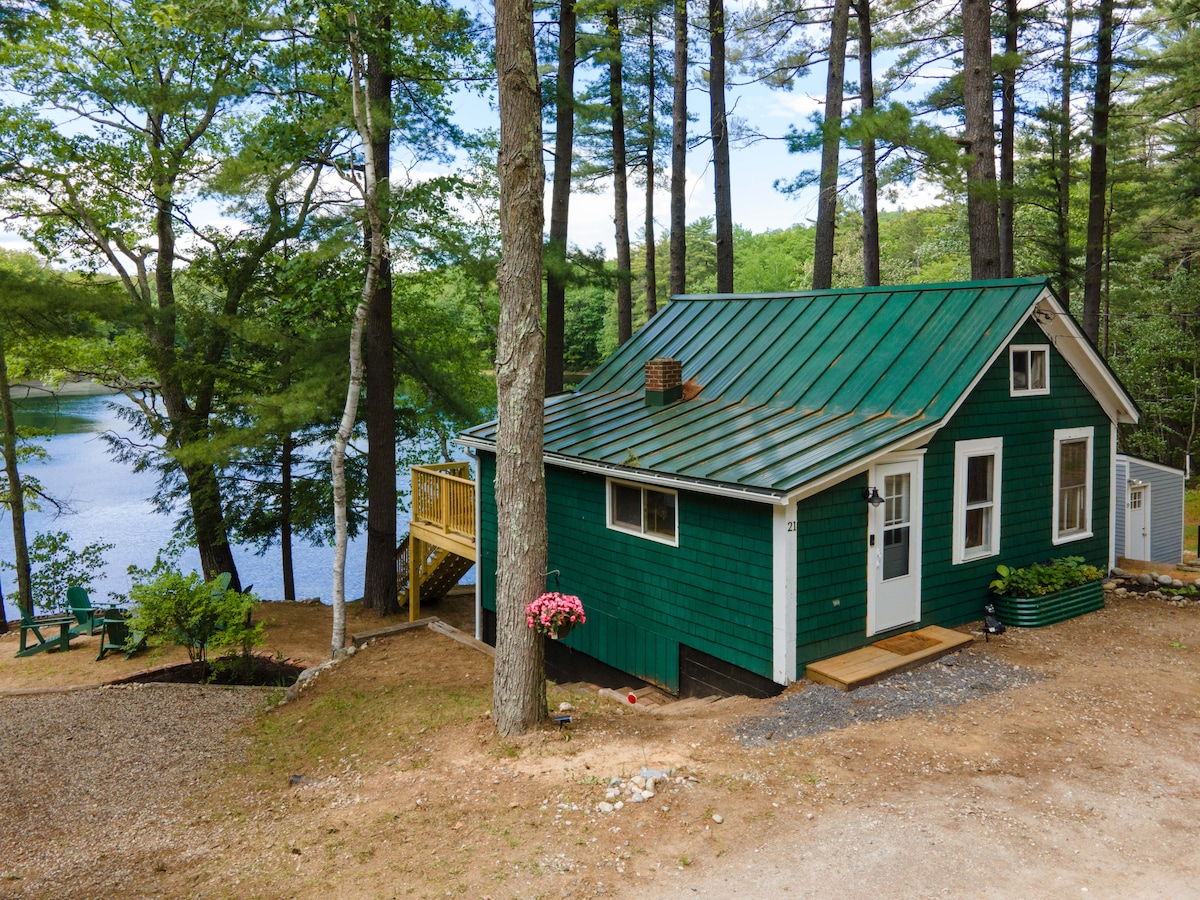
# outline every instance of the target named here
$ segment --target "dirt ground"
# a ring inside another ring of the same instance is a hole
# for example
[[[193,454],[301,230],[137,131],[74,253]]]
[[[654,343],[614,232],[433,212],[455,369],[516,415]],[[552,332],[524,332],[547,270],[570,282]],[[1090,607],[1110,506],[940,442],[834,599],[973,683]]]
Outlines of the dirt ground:
[[[1104,610],[1047,629],[1011,631],[981,647],[1001,660],[1035,670],[1041,680],[931,715],[859,726],[750,749],[735,740],[738,719],[770,712],[771,701],[736,700],[693,715],[660,716],[552,687],[551,703],[572,703],[573,722],[509,742],[496,738],[490,717],[491,658],[426,629],[375,641],[315,681],[299,698],[264,712],[229,748],[225,762],[202,774],[198,791],[165,804],[149,787],[130,804],[156,803],[172,839],[140,883],[121,886],[128,897],[532,897],[736,897],[767,892],[793,897],[924,897],[964,893],[985,897],[1200,897],[1200,608],[1130,597],[1112,599]],[[16,637],[0,638],[0,691],[53,684],[85,684],[118,669],[86,652],[12,659]],[[269,604],[267,646],[294,658],[321,659],[329,636],[326,608]],[[635,776],[643,766],[674,770],[676,778],[649,801],[607,813],[596,810],[612,776]],[[75,897],[69,885],[24,881],[24,896]],[[429,612],[464,623],[471,603],[465,598]],[[31,818],[25,841],[48,841]],[[351,632],[377,623],[352,619]]]

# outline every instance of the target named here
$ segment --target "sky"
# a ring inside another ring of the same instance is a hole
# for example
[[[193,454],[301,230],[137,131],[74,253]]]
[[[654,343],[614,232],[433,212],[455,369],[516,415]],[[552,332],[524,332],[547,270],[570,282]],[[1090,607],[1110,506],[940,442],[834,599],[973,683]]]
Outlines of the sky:
[[[825,66],[817,66],[790,91],[775,90],[762,85],[732,85],[726,94],[729,115],[764,137],[751,143],[734,139],[731,145],[732,212],[734,223],[753,232],[787,228],[796,224],[810,224],[815,220],[817,195],[815,186],[791,197],[774,189],[776,179],[790,180],[802,171],[819,169],[819,153],[790,154],[783,138],[791,126],[809,127],[811,115],[824,109]],[[613,190],[610,180],[596,193],[571,192],[568,241],[585,250],[602,247],[609,258],[615,257]],[[703,141],[687,155],[687,222],[714,214],[711,144]],[[493,100],[463,93],[454,103],[458,124],[469,130],[499,127]],[[659,174],[655,203],[656,234],[661,239],[669,233],[669,169]],[[694,137],[705,132],[708,122],[708,94],[694,86],[689,90],[688,105],[695,120],[690,127]],[[936,193],[931,188],[919,188],[895,200],[881,199],[881,209],[914,208],[938,202]],[[631,181],[629,217],[632,239],[639,242],[644,224],[644,190]],[[222,218],[217,203],[203,203],[193,219],[200,222],[237,225]],[[0,222],[0,249],[26,249],[26,243]],[[419,165],[413,174],[444,172],[442,167]],[[546,187],[546,228],[549,222],[549,182]],[[842,148],[843,165],[851,161],[851,151]],[[576,81],[590,77],[586,67],[582,66]],[[547,178],[554,163],[547,153]]]

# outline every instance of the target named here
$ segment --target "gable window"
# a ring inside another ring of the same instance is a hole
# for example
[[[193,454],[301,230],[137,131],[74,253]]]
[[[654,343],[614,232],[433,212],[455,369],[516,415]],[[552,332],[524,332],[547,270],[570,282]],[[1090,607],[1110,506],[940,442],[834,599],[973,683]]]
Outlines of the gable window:
[[[659,489],[610,479],[608,483],[608,528],[634,534],[653,540],[677,546],[677,492]]]
[[[1059,429],[1054,432],[1054,462],[1053,539],[1056,544],[1091,537],[1091,512],[1093,485],[1092,445],[1094,432],[1092,427],[1069,429]]]
[[[1044,395],[1049,393],[1049,348],[1045,345],[1012,345],[1010,349],[1010,396]]]
[[[952,563],[957,564],[976,559],[997,555],[1000,551],[1000,526],[1002,454],[1002,438],[992,438],[955,442],[955,453]]]

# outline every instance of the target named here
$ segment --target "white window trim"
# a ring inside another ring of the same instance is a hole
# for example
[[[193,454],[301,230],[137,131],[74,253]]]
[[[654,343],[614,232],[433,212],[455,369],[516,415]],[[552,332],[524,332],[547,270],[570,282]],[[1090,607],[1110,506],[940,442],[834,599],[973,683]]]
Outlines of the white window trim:
[[[956,565],[998,555],[1000,551],[1001,501],[1002,491],[1002,437],[980,439],[955,442],[955,463],[954,474],[952,564]],[[993,456],[992,525],[990,546],[968,550],[965,545],[967,466],[968,459],[979,456]]]
[[[1014,344],[1009,346],[1010,380],[1010,397],[1019,397],[1049,395],[1050,391],[1050,353],[1048,344],[1031,345],[1027,344]],[[1045,382],[1045,388],[1030,388],[1020,389],[1016,388],[1013,380],[1014,374],[1013,357],[1016,352],[1029,352],[1032,351],[1040,351],[1046,354]]]
[[[1051,531],[1053,544],[1057,545],[1087,539],[1093,536],[1093,519],[1094,471],[1093,461],[1094,453],[1094,428],[1089,426],[1080,428],[1058,429],[1054,430],[1053,459],[1053,487]],[[1058,531],[1060,504],[1060,449],[1064,442],[1086,439],[1085,526],[1079,531],[1063,534]]]
[[[677,491],[626,480],[606,478],[606,524],[609,529],[673,547],[679,547],[680,517],[679,497]],[[675,539],[668,539],[659,535],[649,533],[644,530],[645,510],[645,491],[672,495],[675,499]],[[612,486],[616,484],[640,490],[642,494],[642,517],[643,525],[641,529],[635,529],[614,520],[613,497]]]

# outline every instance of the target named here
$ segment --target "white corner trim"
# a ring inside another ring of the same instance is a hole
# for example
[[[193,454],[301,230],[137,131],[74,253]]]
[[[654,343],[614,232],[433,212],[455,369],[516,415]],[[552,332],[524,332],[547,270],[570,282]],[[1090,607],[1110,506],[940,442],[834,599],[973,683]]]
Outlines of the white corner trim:
[[[477,455],[475,461],[475,501],[474,506],[476,555],[475,564],[476,575],[475,590],[475,639],[483,641],[482,571],[481,537],[483,533],[482,526],[482,513],[481,466]]]
[[[1110,465],[1109,500],[1109,570],[1116,566],[1116,496],[1117,474],[1117,427],[1115,423],[1110,423],[1109,449]],[[1125,526],[1128,530],[1128,513],[1126,513]],[[1122,546],[1127,543],[1122,535]],[[1124,496],[1129,497],[1127,488]]]
[[[797,536],[797,502],[792,500],[785,507],[775,506],[773,513],[773,681],[786,686],[796,680],[797,599],[796,594]]]

